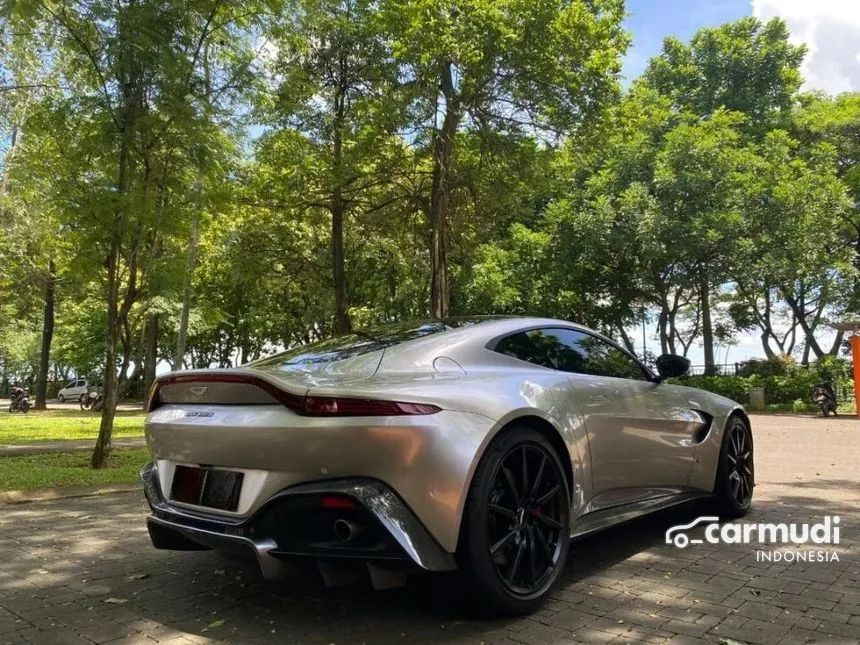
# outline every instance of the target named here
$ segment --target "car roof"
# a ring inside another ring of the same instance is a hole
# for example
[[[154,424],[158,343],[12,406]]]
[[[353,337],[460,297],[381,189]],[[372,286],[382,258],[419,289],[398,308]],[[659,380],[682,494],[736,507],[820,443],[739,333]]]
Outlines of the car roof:
[[[495,363],[494,352],[487,352],[497,340],[509,335],[537,328],[565,328],[584,332],[595,336],[617,347],[618,343],[591,329],[565,320],[530,316],[475,316],[426,321],[428,325],[457,321],[451,328],[412,339],[387,347],[380,368],[386,371],[407,371],[419,366],[429,367],[437,357],[443,356],[452,359],[462,367],[484,365],[488,362]],[[415,325],[426,324],[419,320]],[[633,356],[636,361],[642,363],[637,357]]]

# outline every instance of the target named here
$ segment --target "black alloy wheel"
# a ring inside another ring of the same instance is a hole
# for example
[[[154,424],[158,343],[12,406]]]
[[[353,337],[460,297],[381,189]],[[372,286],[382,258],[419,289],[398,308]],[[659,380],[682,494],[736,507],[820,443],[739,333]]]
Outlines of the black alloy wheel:
[[[550,466],[551,456],[539,444],[523,444],[508,451],[496,471],[488,508],[490,519],[487,526],[491,557],[497,573],[508,590],[513,594],[528,597],[541,589],[558,564],[562,532],[566,530],[561,507],[565,502],[563,474]]]
[[[729,481],[733,498],[740,505],[747,505],[751,502],[753,485],[752,458],[752,446],[748,438],[748,434],[742,424],[736,424],[730,429],[727,450],[727,457],[729,464]]]
[[[529,427],[508,430],[491,445],[478,468],[468,499],[459,554],[472,586],[476,587],[485,607],[504,614],[515,615],[533,611],[543,600],[564,567],[569,541],[570,505],[567,479],[556,451],[544,436]]]
[[[747,424],[740,417],[734,416],[728,421],[720,453],[715,491],[722,515],[733,517],[738,517],[746,514],[751,506],[755,482],[754,477],[754,458],[752,434]]]

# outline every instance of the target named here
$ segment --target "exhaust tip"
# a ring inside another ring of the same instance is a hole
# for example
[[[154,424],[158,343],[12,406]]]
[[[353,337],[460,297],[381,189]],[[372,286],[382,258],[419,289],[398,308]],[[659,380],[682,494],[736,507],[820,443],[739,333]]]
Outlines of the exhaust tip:
[[[343,519],[339,519],[334,522],[333,529],[335,535],[340,542],[345,543],[351,542],[360,532],[360,528],[353,523]]]

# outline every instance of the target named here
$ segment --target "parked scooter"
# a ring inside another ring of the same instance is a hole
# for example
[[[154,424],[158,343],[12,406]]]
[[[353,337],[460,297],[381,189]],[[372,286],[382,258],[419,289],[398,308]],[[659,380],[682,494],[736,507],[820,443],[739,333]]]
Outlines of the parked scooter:
[[[838,416],[837,409],[837,403],[835,395],[830,382],[822,382],[814,385],[812,396],[812,401],[819,406],[823,416],[826,417],[832,412],[834,416]]]
[[[93,388],[88,388],[87,392],[81,396],[80,405],[81,410],[85,410],[100,411],[103,407],[104,399],[104,395],[100,392]]]
[[[19,387],[17,387],[12,390],[10,397],[10,401],[9,412],[11,413],[17,411],[22,412],[26,414],[29,410],[31,406],[29,395],[27,391]]]

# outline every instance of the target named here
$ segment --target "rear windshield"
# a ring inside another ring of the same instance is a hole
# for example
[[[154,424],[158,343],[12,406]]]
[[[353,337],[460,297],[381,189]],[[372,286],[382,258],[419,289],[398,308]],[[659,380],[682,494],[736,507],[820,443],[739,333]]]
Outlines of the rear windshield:
[[[345,360],[380,350],[399,344],[453,329],[480,323],[493,317],[472,317],[390,324],[359,331],[349,334],[293,348],[266,358],[250,363],[254,367],[271,366],[293,366],[307,364],[325,363]]]

